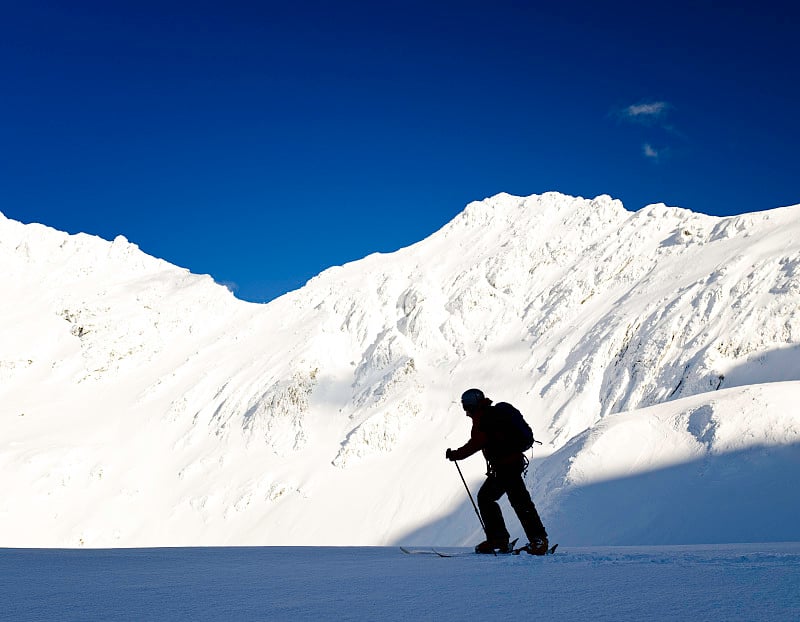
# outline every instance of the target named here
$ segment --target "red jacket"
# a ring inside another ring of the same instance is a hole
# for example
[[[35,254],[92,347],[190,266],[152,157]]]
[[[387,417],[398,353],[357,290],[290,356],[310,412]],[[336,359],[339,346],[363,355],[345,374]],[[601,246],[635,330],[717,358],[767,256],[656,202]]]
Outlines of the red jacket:
[[[487,410],[476,411],[468,415],[472,418],[472,426],[469,440],[461,447],[451,452],[451,460],[462,460],[471,456],[479,451],[483,451],[484,457],[491,468],[524,468],[524,454],[518,451],[509,453],[495,446],[491,446],[490,438],[483,426],[483,417],[491,412]]]

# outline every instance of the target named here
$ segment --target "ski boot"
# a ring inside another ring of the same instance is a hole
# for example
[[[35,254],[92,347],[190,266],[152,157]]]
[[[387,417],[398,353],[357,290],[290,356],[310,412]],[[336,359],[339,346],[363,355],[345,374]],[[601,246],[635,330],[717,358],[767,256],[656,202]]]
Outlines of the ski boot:
[[[475,552],[481,554],[490,554],[507,553],[511,551],[511,547],[507,539],[503,540],[486,540],[475,546]]]
[[[532,555],[547,555],[549,548],[549,544],[547,536],[542,536],[534,539],[521,549],[522,550]]]

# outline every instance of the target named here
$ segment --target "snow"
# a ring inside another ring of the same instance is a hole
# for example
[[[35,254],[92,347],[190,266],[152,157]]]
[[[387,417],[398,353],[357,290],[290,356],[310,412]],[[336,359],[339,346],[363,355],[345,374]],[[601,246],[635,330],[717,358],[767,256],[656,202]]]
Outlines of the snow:
[[[500,195],[472,203],[448,225],[414,246],[328,269],[302,288],[263,306],[238,301],[224,286],[145,254],[123,237],[110,241],[0,219],[0,546],[76,548],[277,545],[389,546],[408,545],[466,546],[478,540],[481,531],[454,467],[443,459],[445,449],[463,444],[470,428],[457,401],[462,390],[476,385],[496,401],[509,401],[524,412],[539,440],[527,482],[551,536],[564,546],[649,545],[800,541],[800,508],[792,485],[800,469],[800,357],[800,205],[722,219],[656,204],[633,213],[608,196],[585,199],[550,193],[528,197]],[[477,456],[461,465],[475,492],[484,466]],[[522,534],[505,507],[511,530]]]
[[[7,618],[22,622],[41,620],[103,620],[110,621],[153,619],[184,620],[406,620],[539,618],[561,620],[796,620],[800,615],[800,543],[743,545],[567,548],[552,557],[510,556],[469,556],[443,559],[435,556],[405,555],[396,548],[320,548],[298,547],[78,550],[0,550],[0,595]]]

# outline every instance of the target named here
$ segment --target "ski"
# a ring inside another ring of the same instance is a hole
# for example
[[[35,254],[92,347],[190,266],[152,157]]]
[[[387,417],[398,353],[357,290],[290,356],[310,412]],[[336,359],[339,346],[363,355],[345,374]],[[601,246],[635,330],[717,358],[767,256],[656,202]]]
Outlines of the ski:
[[[441,558],[460,557],[480,555],[475,552],[454,552],[452,553],[440,551],[436,549],[410,550],[404,547],[399,547],[404,554],[415,555],[422,555],[437,556]],[[499,556],[512,554],[519,555],[523,552],[528,552],[526,546],[521,547],[504,552],[498,550],[494,552],[494,556]],[[554,544],[545,553],[539,556],[555,554],[558,544]],[[484,557],[489,554],[483,554]]]
[[[469,552],[461,552],[449,553],[440,551],[436,549],[426,549],[414,550],[401,546],[400,549],[403,553],[411,555],[435,555],[444,558],[479,555],[476,551]],[[518,540],[516,539],[509,543],[509,549],[506,551],[494,550],[494,556],[510,554],[518,554],[519,549],[514,548]]]
[[[440,557],[444,558],[476,555],[476,552],[467,552],[449,553],[445,553],[434,549],[433,552]]]
[[[499,551],[495,551],[494,555],[496,556],[509,554],[518,555],[523,551],[528,552],[527,545],[517,548],[513,548],[517,541],[515,539],[511,544],[510,550],[505,552]],[[427,552],[432,552],[441,557],[448,557],[471,556],[478,553],[467,552],[451,553],[446,553],[433,549],[430,551],[424,551]],[[559,543],[556,543],[548,549],[545,553],[539,556],[556,554],[555,553]]]
[[[412,550],[401,546],[400,549],[403,553],[410,555],[429,555],[441,557],[451,557],[471,555],[475,555],[474,552],[445,553],[436,549],[430,549]]]
[[[513,553],[516,544],[519,539],[515,539],[510,542],[506,551],[503,551],[499,549],[495,549],[493,552],[494,556],[509,554]],[[453,557],[460,556],[473,555],[480,554],[476,551],[470,552],[448,553],[443,553],[433,549],[440,557]],[[479,553],[482,555],[488,555],[488,553]]]
[[[402,546],[399,547],[403,553],[411,555],[439,555],[435,551],[431,549],[421,550],[414,550],[408,549]]]

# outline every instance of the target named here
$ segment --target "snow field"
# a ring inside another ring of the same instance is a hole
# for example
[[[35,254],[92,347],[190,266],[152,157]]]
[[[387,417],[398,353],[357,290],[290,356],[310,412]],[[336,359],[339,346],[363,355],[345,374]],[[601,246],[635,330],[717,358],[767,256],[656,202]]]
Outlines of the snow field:
[[[0,536],[0,546],[101,547],[298,544],[304,545],[472,544],[479,535],[474,515],[453,466],[443,459],[445,448],[462,445],[470,431],[457,397],[472,385],[520,408],[545,446],[536,446],[528,484],[552,536],[574,545],[800,540],[798,509],[791,483],[798,472],[800,368],[800,206],[719,219],[657,204],[632,213],[606,195],[589,200],[551,193],[524,198],[501,195],[471,204],[446,227],[411,247],[326,270],[303,287],[266,305],[245,304],[211,281],[146,255],[122,237],[110,242],[0,218]],[[482,480],[483,464],[478,456],[462,464],[474,493]]]
[[[800,613],[800,544],[707,546],[570,548],[552,557],[510,556],[472,556],[443,559],[433,556],[404,555],[396,548],[216,548],[67,551],[43,550],[0,550],[0,593],[6,617],[17,621],[102,619],[110,622],[147,619],[192,620],[406,620],[539,618],[561,620],[794,620]]]

